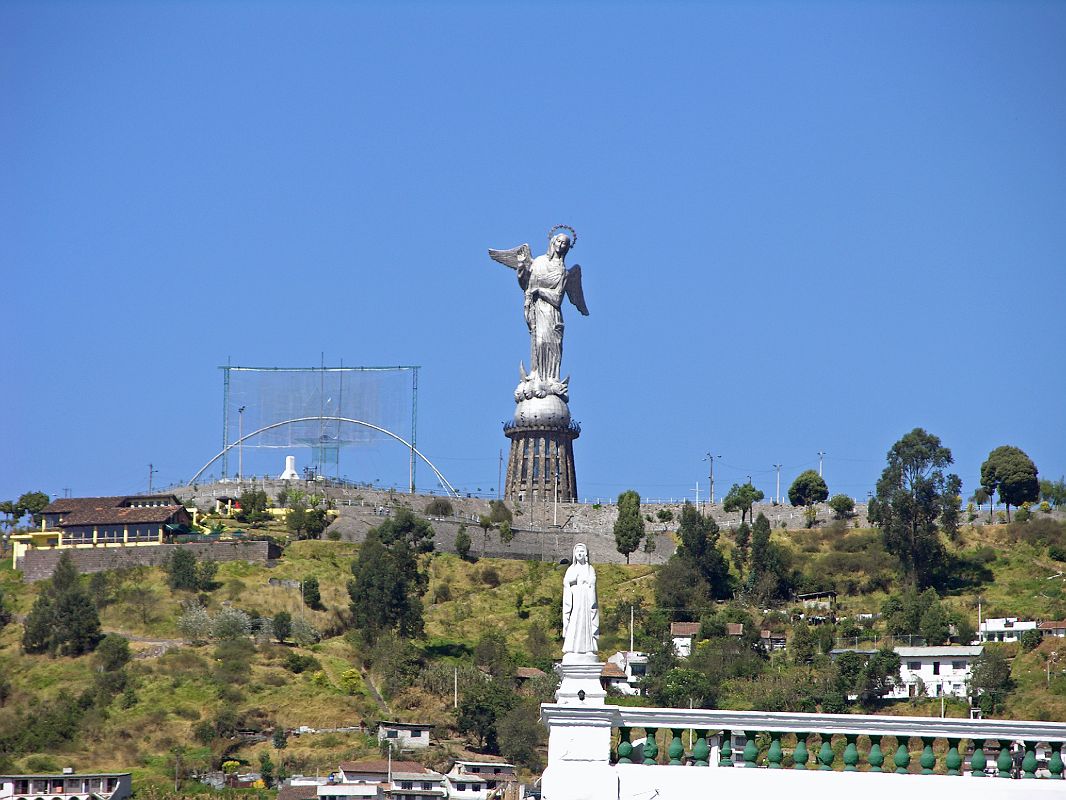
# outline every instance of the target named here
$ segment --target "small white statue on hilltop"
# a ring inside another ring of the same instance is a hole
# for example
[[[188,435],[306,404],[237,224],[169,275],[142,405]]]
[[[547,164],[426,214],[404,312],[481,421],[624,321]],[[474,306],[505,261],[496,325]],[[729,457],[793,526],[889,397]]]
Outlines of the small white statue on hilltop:
[[[589,561],[588,550],[584,543],[577,543],[573,550],[573,561],[564,574],[563,601],[563,621],[564,641],[563,645],[564,663],[568,661],[568,656],[581,656],[595,660],[597,655],[600,625],[595,572]]]

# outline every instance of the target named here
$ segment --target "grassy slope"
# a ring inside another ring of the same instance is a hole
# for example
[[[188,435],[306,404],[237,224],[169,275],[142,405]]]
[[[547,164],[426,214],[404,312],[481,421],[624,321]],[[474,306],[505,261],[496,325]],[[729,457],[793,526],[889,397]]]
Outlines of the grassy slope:
[[[291,674],[280,665],[286,649],[276,646],[261,647],[249,674],[239,683],[243,699],[223,702],[209,677],[213,664],[213,647],[184,647],[161,658],[138,659],[129,669],[136,679],[139,703],[126,710],[114,702],[106,718],[91,719],[84,742],[54,757],[83,769],[137,768],[142,776],[164,776],[167,752],[179,743],[193,748],[191,729],[227,705],[242,713],[253,713],[282,725],[343,726],[380,718],[383,714],[359,678],[349,694],[339,687],[341,673],[356,666],[356,655],[343,637],[334,637],[309,649],[323,665],[325,679]],[[488,560],[471,563],[443,553],[430,559],[430,587],[426,599],[426,639],[473,646],[486,630],[501,630],[515,650],[523,649],[530,626],[538,622],[551,632],[557,630],[563,566],[549,564]],[[284,610],[303,614],[326,630],[343,618],[347,603],[346,585],[357,546],[338,542],[296,542],[275,568],[237,563],[220,565],[210,608],[227,603],[266,614]],[[992,547],[995,581],[948,599],[958,607],[970,609],[980,594],[986,614],[1052,617],[1062,615],[1063,579],[1047,580],[1059,570],[1042,549],[1007,541],[1000,529],[965,530],[961,548]],[[45,702],[61,693],[77,694],[93,681],[91,659],[58,659],[22,655],[18,646],[21,626],[11,625],[0,633],[0,672],[10,677],[15,691],[8,708],[26,704],[31,696]],[[103,626],[143,637],[178,638],[173,622],[184,596],[171,593],[160,570],[151,569],[134,584],[117,588],[117,599],[102,612]],[[1066,675],[1053,676],[1051,691],[1044,690],[1045,660],[1056,643],[1047,642],[1038,650],[1014,659],[1014,674],[1018,687],[1007,710],[1013,717],[1066,719]],[[340,760],[373,752],[373,744],[360,735],[333,734],[292,739],[286,752],[303,770],[327,769]],[[597,565],[601,609],[641,598],[649,606],[653,599],[654,569],[646,566]],[[414,688],[395,702],[392,716],[448,722],[451,701]],[[836,538],[823,531],[774,531],[774,538],[803,559],[815,559],[830,551]],[[296,589],[268,585],[269,578],[298,580],[311,574],[318,578],[327,611],[315,612],[301,607]],[[16,574],[5,568],[0,573],[10,608],[27,613],[39,587],[21,585]],[[884,592],[841,597],[843,612],[878,611]],[[158,600],[147,622],[139,618],[130,593],[148,590]],[[605,653],[625,646],[625,630],[605,631],[601,643]],[[262,744],[239,749],[238,755],[254,763],[258,752],[270,745]],[[486,581],[486,569],[496,570],[499,585]],[[432,602],[446,583],[450,599]],[[925,713],[908,705],[898,707],[899,713]],[[1066,667],[1066,644],[1062,645],[1061,665]],[[528,615],[518,614],[518,597]],[[445,746],[457,753],[460,742]],[[135,642],[136,650],[152,646]]]

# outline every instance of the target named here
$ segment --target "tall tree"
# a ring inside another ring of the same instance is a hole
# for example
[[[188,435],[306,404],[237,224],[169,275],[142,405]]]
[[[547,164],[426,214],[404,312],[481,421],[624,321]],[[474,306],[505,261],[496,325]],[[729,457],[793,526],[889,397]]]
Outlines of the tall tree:
[[[741,511],[742,515],[741,523],[746,517],[751,515],[753,504],[764,499],[764,493],[749,482],[744,484],[733,484],[723,501],[723,510],[730,512]]]
[[[789,488],[788,495],[790,502],[794,507],[803,506],[805,510],[805,518],[808,527],[812,527],[815,521],[814,504],[824,502],[828,496],[828,489],[823,477],[814,470],[806,470],[798,475]]]
[[[999,497],[1006,507],[1008,522],[1010,517],[1010,505],[1019,506],[1025,502],[1034,502],[1039,499],[1040,488],[1035,464],[1024,451],[1016,447],[1006,445],[995,448],[981,467],[981,485],[990,495],[998,491]]]
[[[940,439],[920,428],[916,428],[894,444],[887,454],[887,464],[877,484],[876,493],[877,503],[871,511],[871,521],[880,527],[885,550],[899,558],[904,577],[912,586],[923,587],[930,585],[944,562],[945,552],[938,534],[937,524],[944,509],[944,495],[956,487],[957,476],[946,474],[944,470],[953,462],[950,450],[942,445]]]
[[[65,655],[78,656],[92,651],[102,638],[97,610],[86,590],[81,585],[79,573],[69,553],[64,552],[57,563],[51,578],[35,602],[24,627],[23,648],[28,653],[47,652],[52,655]]]
[[[631,553],[636,550],[645,534],[645,526],[640,510],[640,496],[635,490],[627,490],[620,494],[617,502],[618,516],[614,526],[614,535],[618,552],[625,556],[628,565]]]
[[[428,574],[419,562],[419,556],[433,551],[434,532],[428,522],[407,509],[400,509],[396,514],[369,532],[356,560],[352,564],[353,578],[348,585],[353,622],[371,644],[386,630],[394,630],[404,637],[420,636],[423,629],[422,598],[428,586]]]
[[[682,558],[689,561],[706,583],[711,596],[716,599],[728,598],[730,594],[728,563],[717,547],[720,529],[713,518],[701,516],[691,503],[686,502],[682,508],[678,532],[680,543],[677,554]]]
[[[1042,499],[1057,507],[1066,505],[1066,478],[1060,477],[1059,481],[1043,480],[1039,481],[1040,490]]]
[[[764,605],[785,599],[790,595],[795,583],[788,552],[771,541],[771,526],[767,517],[761,513],[756,516],[752,531],[750,566],[745,588],[754,601]]]
[[[49,496],[42,492],[36,491],[22,494],[17,500],[16,509],[19,520],[24,514],[28,513],[36,517],[50,502]]]

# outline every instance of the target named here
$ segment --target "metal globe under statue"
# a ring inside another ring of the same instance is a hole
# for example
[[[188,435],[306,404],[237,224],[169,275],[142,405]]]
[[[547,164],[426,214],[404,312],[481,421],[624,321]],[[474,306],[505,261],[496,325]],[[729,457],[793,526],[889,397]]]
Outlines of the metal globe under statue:
[[[524,294],[524,316],[530,335],[530,371],[526,371],[524,363],[520,364],[520,380],[514,394],[516,405],[513,420],[504,424],[504,432],[511,442],[504,496],[512,500],[548,500],[556,497],[563,502],[574,502],[578,499],[572,442],[580,436],[580,426],[571,419],[568,403],[568,377],[560,379],[564,327],[562,315],[563,298],[567,297],[583,316],[588,314],[582,291],[580,266],[566,267],[565,256],[576,245],[577,235],[571,227],[559,225],[549,230],[548,252],[533,259],[528,243],[509,250],[488,250],[491,259],[516,270],[518,283]]]

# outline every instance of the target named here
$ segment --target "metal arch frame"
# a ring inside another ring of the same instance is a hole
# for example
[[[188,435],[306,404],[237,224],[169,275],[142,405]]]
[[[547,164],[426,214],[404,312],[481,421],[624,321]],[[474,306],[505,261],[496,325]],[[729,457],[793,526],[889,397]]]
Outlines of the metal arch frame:
[[[246,440],[269,430],[285,425],[302,422],[326,420],[350,423],[366,427],[385,434],[400,442],[429,466],[443,486],[457,499],[460,495],[431,461],[412,444],[396,434],[386,429],[364,421],[351,418],[334,416],[310,416],[290,419],[270,424],[243,436],[227,445],[216,455],[211,459],[188,481],[187,485],[191,485],[214,463],[228,453],[229,450],[241,444]]]

